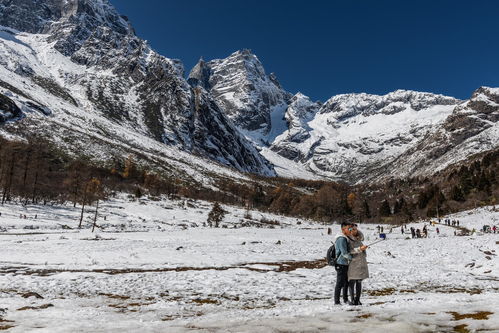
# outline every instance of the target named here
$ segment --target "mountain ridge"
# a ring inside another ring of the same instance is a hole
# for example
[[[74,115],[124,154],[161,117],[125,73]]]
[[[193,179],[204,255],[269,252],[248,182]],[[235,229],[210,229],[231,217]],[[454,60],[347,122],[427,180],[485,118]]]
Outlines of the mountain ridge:
[[[280,175],[315,179],[319,178],[356,183],[396,177],[403,178],[413,174],[430,174],[443,165],[460,162],[467,154],[496,148],[499,140],[497,133],[498,93],[494,88],[480,88],[466,101],[442,95],[408,90],[399,90],[383,95],[360,93],[335,95],[323,103],[313,101],[301,93],[292,94],[283,88],[273,73],[267,74],[259,58],[248,49],[237,51],[223,59],[200,60],[185,79],[183,63],[158,54],[143,40],[137,37],[128,19],[118,13],[107,0],[17,0],[0,0],[0,65],[0,103],[5,106],[0,115],[0,131],[5,135],[27,135],[43,128],[48,136],[69,150],[84,149],[90,154],[92,149],[60,143],[60,136],[69,136],[74,142],[83,132],[91,142],[95,127],[105,140],[136,146],[146,151],[154,140],[154,151],[164,149],[183,152],[214,161],[241,171],[268,176]],[[101,152],[94,152],[96,157],[105,158],[104,148]],[[50,130],[50,124],[58,124],[55,130]],[[63,123],[67,128],[58,128]]]

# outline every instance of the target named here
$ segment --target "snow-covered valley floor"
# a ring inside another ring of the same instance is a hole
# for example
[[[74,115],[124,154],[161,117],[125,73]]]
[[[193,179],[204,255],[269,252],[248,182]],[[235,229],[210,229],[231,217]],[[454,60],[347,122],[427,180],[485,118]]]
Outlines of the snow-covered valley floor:
[[[96,233],[90,233],[90,223],[94,213],[91,208],[85,213],[84,228],[77,230],[80,210],[71,206],[23,206],[9,203],[0,208],[0,328],[15,332],[317,332],[499,332],[499,265],[498,254],[499,234],[476,233],[470,236],[454,236],[454,228],[438,224],[440,235],[436,235],[436,226],[429,226],[429,238],[409,239],[398,227],[387,233],[387,240],[367,249],[371,277],[364,281],[363,306],[333,306],[332,295],[335,279],[334,269],[324,264],[325,253],[339,227],[333,224],[333,235],[327,235],[327,227],[309,221],[250,211],[251,221],[244,210],[230,207],[222,228],[215,229],[202,226],[212,205],[206,202],[134,200],[121,196],[101,204]],[[499,225],[499,211],[486,207],[449,216],[467,228],[480,230],[483,224]],[[376,225],[361,225],[369,243],[377,239]],[[422,229],[423,222],[411,224]]]

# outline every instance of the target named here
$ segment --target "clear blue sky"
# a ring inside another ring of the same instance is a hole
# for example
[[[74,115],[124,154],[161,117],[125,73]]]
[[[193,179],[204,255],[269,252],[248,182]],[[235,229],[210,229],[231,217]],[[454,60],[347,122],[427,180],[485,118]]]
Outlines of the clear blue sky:
[[[111,0],[121,14],[128,16],[140,37],[149,41],[153,48],[166,57],[182,59],[187,73],[202,55],[207,60],[226,57],[237,49],[249,48],[259,57],[268,73],[274,72],[284,88],[293,93],[300,91],[315,100],[325,100],[338,93],[361,92],[382,94],[398,89],[408,89],[446,94],[460,98],[469,98],[473,90],[483,85],[499,87],[499,1],[421,1],[345,0],[341,1],[313,0],[304,1],[290,0],[212,0],[208,1],[196,0]]]

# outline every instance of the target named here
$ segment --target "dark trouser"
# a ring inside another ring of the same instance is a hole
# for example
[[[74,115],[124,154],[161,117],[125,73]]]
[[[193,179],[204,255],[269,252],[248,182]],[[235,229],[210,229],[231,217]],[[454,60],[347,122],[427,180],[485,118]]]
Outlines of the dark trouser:
[[[348,285],[348,265],[336,265],[335,267],[337,274],[335,289],[334,294],[334,300],[335,304],[339,304],[340,302],[340,296],[342,289],[343,291],[343,298],[344,302],[348,301],[347,289]]]
[[[351,280],[350,279],[349,284],[351,303],[355,305],[360,305],[360,298],[362,290],[362,280]],[[354,290],[355,288],[355,292],[354,294]]]

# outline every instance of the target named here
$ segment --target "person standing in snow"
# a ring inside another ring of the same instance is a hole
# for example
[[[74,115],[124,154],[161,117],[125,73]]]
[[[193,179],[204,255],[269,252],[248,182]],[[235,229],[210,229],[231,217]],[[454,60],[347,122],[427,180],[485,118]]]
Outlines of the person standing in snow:
[[[348,302],[347,288],[348,286],[348,266],[352,258],[349,247],[348,238],[354,228],[354,224],[350,222],[343,222],[341,225],[341,234],[336,235],[335,244],[335,250],[336,262],[335,269],[337,274],[335,287],[334,294],[334,304],[339,306],[340,302],[340,294],[343,289],[343,299],[344,303]]]
[[[416,230],[416,238],[421,238],[421,232],[419,228],[417,229]]]
[[[439,228],[437,226],[436,231],[437,235],[439,235]]]
[[[352,259],[348,267],[348,280],[350,296],[350,305],[362,305],[360,300],[362,289],[362,280],[368,278],[369,276],[366,252],[367,247],[363,243],[364,237],[362,232],[358,230],[357,225],[354,225],[350,235],[348,237],[349,246],[351,250]]]

